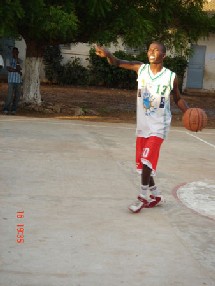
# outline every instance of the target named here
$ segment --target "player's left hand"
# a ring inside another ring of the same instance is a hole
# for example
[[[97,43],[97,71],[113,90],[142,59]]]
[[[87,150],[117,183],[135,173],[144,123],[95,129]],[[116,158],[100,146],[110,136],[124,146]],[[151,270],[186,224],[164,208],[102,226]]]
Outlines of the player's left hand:
[[[101,57],[107,57],[109,53],[108,50],[107,50],[104,48],[97,45],[95,45],[96,54]]]

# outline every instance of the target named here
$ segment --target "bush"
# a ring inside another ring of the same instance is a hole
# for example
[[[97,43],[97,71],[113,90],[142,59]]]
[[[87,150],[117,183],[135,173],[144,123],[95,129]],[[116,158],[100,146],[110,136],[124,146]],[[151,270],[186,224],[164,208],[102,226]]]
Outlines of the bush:
[[[129,89],[135,89],[137,85],[136,82],[137,76],[136,72],[119,68],[109,65],[106,59],[98,57],[95,53],[95,49],[91,49],[90,54],[89,63],[90,61],[89,74],[89,83],[93,85],[100,85],[108,87],[122,88]],[[164,66],[170,69],[176,73],[178,77],[180,91],[182,88],[183,78],[188,63],[185,57],[179,56],[174,57],[166,57],[164,61]],[[118,51],[113,54],[117,57],[121,59],[139,61],[144,63],[148,63],[147,53],[143,52],[135,57],[131,55],[127,54],[123,51]]]
[[[98,57],[95,53],[95,49],[91,49],[90,51],[89,62],[89,84],[92,85],[97,85],[109,87],[118,88],[132,89],[136,87],[136,80],[137,76],[135,72],[133,71],[123,69],[110,65],[109,64],[106,59]],[[132,60],[136,59],[130,55],[129,55],[122,51],[119,51],[114,53],[115,56],[120,58],[121,59]]]
[[[178,78],[179,86],[180,91],[182,91],[182,87],[184,75],[186,68],[188,64],[188,62],[186,58],[182,56],[176,56],[174,57],[166,57],[164,61],[164,66],[168,68],[176,73]]]
[[[48,46],[45,51],[44,54],[44,59],[43,57],[45,68],[45,74],[47,79],[52,83],[56,83],[57,81],[58,75],[61,71],[61,62],[63,58],[61,54],[61,52],[59,46]]]
[[[88,82],[88,72],[87,68],[86,68],[81,65],[80,58],[74,58],[73,60],[61,66],[61,69],[57,77],[57,83],[61,84],[62,85],[71,85],[69,84],[76,85],[86,85]]]
[[[51,83],[54,83],[63,85],[70,84],[79,85],[83,85],[88,83],[88,70],[84,67],[82,66],[79,58],[75,58],[71,61],[67,63],[64,65],[61,64],[62,58],[63,60],[59,46],[48,46],[45,51],[44,56],[45,71],[46,77]]]

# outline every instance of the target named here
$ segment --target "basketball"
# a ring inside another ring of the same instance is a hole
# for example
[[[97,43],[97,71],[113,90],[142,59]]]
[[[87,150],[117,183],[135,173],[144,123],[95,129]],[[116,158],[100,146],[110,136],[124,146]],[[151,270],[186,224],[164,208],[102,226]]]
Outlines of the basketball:
[[[200,108],[189,108],[184,114],[182,119],[184,127],[189,130],[195,132],[201,131],[202,129],[206,127],[207,123],[207,116],[204,110]]]

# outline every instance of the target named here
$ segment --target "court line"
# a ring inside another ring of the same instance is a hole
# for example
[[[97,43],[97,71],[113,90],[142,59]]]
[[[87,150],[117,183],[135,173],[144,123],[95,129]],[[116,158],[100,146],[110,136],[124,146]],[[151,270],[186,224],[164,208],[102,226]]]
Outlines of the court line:
[[[207,142],[207,141],[200,138],[199,137],[188,132],[185,133],[189,135],[190,135],[190,136],[195,138],[200,141],[210,146],[211,147],[215,148],[215,145],[211,143]]]
[[[88,127],[105,128],[126,129],[131,130],[132,130],[136,128],[135,124],[134,123],[134,127],[120,126],[115,126],[101,125],[101,122],[95,122],[98,124],[84,124],[84,121],[78,121],[74,122],[73,120],[69,121],[70,120],[59,120],[59,122],[56,122],[58,119],[50,119],[48,120],[44,119],[31,118],[30,120],[22,119],[15,119],[17,120],[12,119],[0,120],[0,124],[2,122],[13,122],[17,123],[22,122],[27,122],[25,123],[32,121],[36,123],[49,123],[57,125],[62,125],[66,123],[66,124],[73,125],[79,125]],[[109,124],[127,124],[125,123],[114,123],[110,122]],[[128,123],[131,124],[133,123]],[[55,120],[55,122],[53,121]]]
[[[171,127],[170,132],[174,132],[187,133],[187,131],[185,130],[181,130],[173,129],[173,127]],[[204,128],[203,134],[202,132],[201,134],[206,135],[215,135],[215,133],[206,132]],[[178,127],[181,128],[183,127]]]

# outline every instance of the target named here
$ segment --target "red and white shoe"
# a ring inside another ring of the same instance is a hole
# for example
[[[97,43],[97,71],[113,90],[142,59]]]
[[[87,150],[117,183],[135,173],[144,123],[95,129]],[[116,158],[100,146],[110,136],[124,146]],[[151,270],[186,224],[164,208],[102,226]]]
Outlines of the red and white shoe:
[[[137,200],[128,207],[128,208],[131,212],[136,213],[140,212],[142,208],[149,208],[154,207],[157,203],[156,199],[150,198],[149,199],[144,196],[145,195],[139,194]]]
[[[161,195],[156,196],[152,195],[148,196],[153,200],[157,201],[155,202],[157,203],[153,206],[156,206],[161,205],[165,203],[165,200],[163,196]]]

